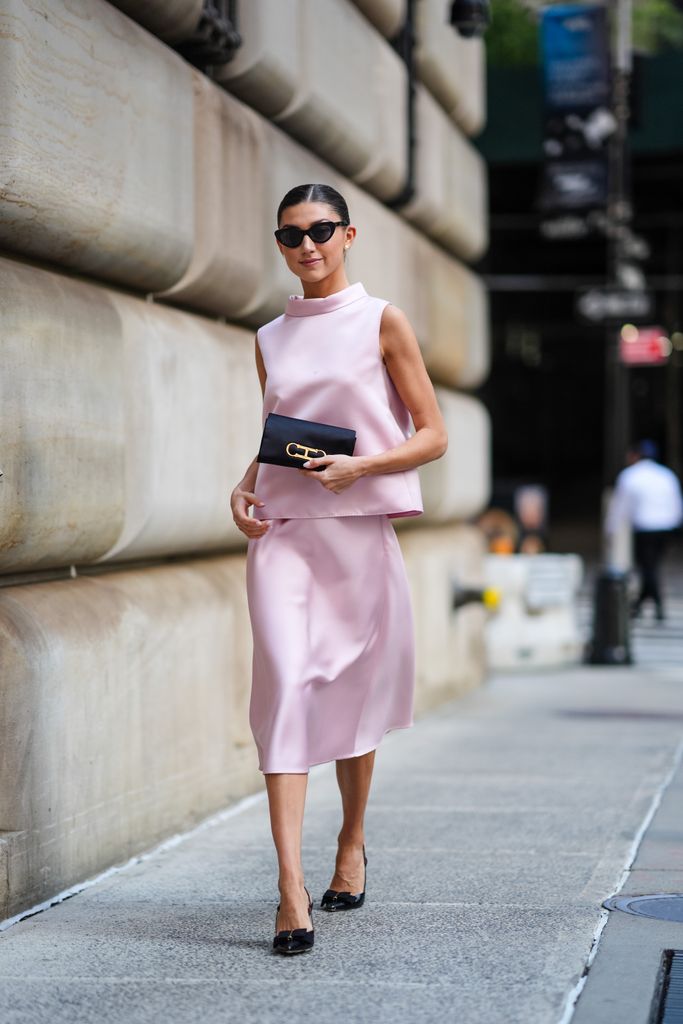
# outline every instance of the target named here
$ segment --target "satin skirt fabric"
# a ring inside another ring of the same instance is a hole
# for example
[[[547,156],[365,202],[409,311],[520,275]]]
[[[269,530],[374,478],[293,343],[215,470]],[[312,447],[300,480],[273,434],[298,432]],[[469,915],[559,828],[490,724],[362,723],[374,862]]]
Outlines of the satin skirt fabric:
[[[399,541],[387,515],[273,519],[265,535],[247,542],[247,593],[253,640],[250,722],[258,753],[260,770],[265,773],[306,773],[312,765],[363,754],[375,749],[386,731],[412,726],[415,673],[414,627],[408,580]]]

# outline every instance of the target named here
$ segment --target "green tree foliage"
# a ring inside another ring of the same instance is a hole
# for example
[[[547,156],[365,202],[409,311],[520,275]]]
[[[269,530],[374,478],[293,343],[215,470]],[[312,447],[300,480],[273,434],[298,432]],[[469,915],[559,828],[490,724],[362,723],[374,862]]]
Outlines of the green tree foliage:
[[[634,7],[633,28],[634,46],[651,53],[674,48],[678,49],[683,48],[683,14],[667,0],[636,0]]]
[[[539,63],[540,58],[537,14],[518,0],[492,0],[492,22],[485,37],[488,62],[494,66],[509,67],[533,66]]]
[[[486,35],[486,44],[488,60],[491,65],[502,67],[527,67],[537,65],[541,59],[538,36],[538,13],[545,5],[535,0],[492,0],[492,23]],[[633,42],[636,49],[650,53],[674,48],[683,50],[683,13],[674,6],[671,0],[634,0],[633,15]]]

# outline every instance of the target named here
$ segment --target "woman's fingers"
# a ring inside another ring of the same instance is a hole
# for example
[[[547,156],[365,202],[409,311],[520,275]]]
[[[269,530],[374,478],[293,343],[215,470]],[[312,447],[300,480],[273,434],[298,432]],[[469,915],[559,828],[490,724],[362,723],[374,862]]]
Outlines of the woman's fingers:
[[[262,536],[267,533],[270,527],[270,523],[265,523],[261,529],[255,530],[249,530],[245,528],[242,532],[244,532],[247,537],[251,539],[256,539]]]
[[[270,525],[270,521],[256,519],[248,515],[249,505],[256,505],[263,508],[264,502],[257,498],[255,492],[240,491],[233,495],[232,511],[235,524],[248,538],[257,538],[266,533]]]
[[[256,494],[254,492],[240,491],[240,497],[246,499],[247,506],[253,504],[260,507],[264,505],[264,502],[257,498]]]
[[[302,467],[296,467],[311,472],[320,472],[320,466],[323,470],[334,464],[336,458],[329,456],[317,458],[311,459],[302,464]]]
[[[248,517],[241,521],[235,519],[236,524],[241,531],[248,537],[258,537],[267,532],[270,526],[270,522],[266,521],[254,520]]]

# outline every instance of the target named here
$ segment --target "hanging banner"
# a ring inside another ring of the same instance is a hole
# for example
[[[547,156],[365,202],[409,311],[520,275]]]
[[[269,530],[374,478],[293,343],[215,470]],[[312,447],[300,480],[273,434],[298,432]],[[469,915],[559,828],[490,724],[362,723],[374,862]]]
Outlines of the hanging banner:
[[[541,33],[545,103],[548,110],[572,113],[581,110],[594,110],[601,107],[610,107],[610,81],[608,63],[608,38],[605,6],[571,5],[553,5],[542,12]]]
[[[608,141],[615,128],[615,120],[610,107],[611,93],[607,18],[605,6],[571,4],[548,7],[542,13],[541,26],[544,96],[544,149],[545,161],[538,204],[544,213],[588,212],[605,206],[608,198]]]

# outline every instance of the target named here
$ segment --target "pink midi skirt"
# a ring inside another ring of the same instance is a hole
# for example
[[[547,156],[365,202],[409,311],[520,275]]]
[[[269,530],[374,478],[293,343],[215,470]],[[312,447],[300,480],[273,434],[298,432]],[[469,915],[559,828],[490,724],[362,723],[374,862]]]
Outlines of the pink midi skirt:
[[[247,596],[253,636],[253,651],[250,723],[258,753],[260,770],[265,773],[306,773],[312,765],[361,755],[375,749],[386,731],[412,726],[415,673],[414,629],[409,586],[403,556],[391,521],[385,514],[273,520],[265,535],[247,542]]]

